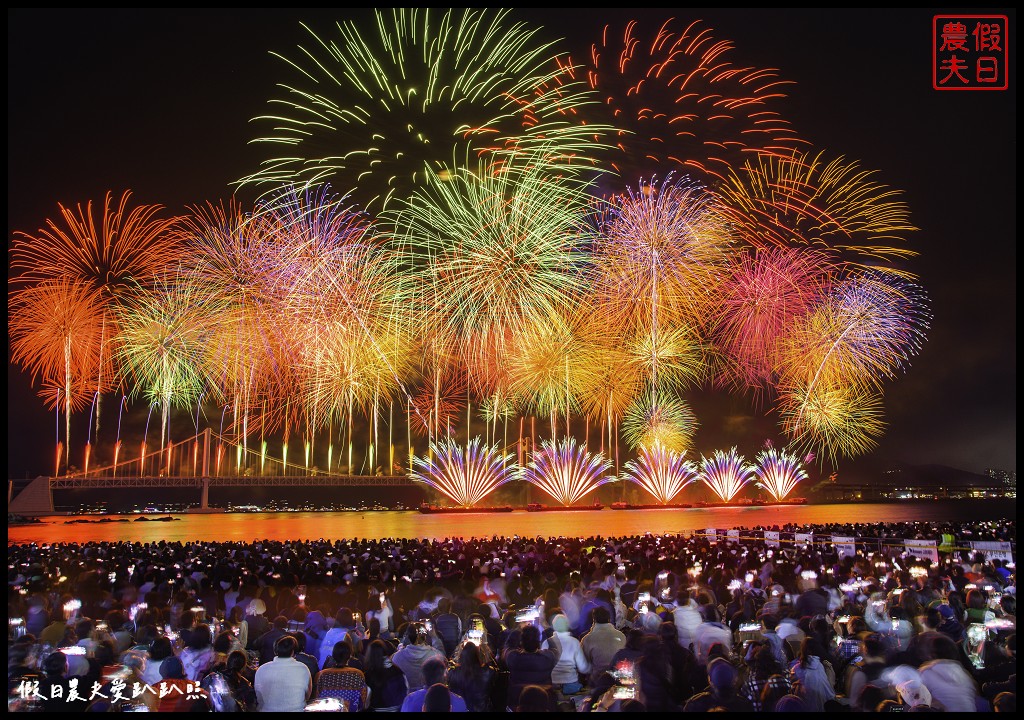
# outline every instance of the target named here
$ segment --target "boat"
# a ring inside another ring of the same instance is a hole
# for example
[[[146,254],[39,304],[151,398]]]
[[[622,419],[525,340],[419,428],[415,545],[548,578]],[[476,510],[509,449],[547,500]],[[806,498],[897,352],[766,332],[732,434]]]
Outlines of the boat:
[[[619,501],[611,504],[610,508],[614,510],[658,509],[668,509],[666,508],[681,509],[692,508],[693,504],[679,503],[659,504],[655,503],[651,504],[633,504]]]
[[[747,498],[734,500],[728,502],[720,501],[699,501],[694,505],[699,508],[713,508],[736,507],[751,507],[764,504]]]
[[[798,497],[796,498],[787,498],[780,500],[765,501],[761,504],[768,505],[804,505],[808,503],[807,498]]]
[[[473,513],[484,513],[511,512],[515,509],[511,506],[477,507],[441,506],[431,505],[424,503],[419,506],[419,512],[425,514]]]
[[[592,505],[551,506],[538,503],[529,503],[525,508],[527,512],[554,511],[573,511],[600,510],[605,507],[600,503],[596,502]]]

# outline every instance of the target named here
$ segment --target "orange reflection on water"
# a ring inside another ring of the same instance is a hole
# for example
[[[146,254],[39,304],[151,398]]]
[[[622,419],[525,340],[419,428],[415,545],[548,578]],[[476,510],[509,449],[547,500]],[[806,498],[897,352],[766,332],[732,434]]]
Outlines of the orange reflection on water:
[[[112,519],[127,518],[128,522],[65,524],[70,518],[63,516],[45,517],[43,523],[8,528],[8,543],[111,541],[154,542],[165,541],[251,541],[259,539],[292,540],[327,538],[423,538],[512,536],[586,536],[598,534],[605,537],[648,533],[687,533],[712,528],[752,527],[762,525],[847,523],[852,522],[949,521],[1015,519],[1015,505],[1001,501],[912,501],[896,503],[645,510],[596,510],[565,512],[560,511],[432,515],[411,511],[230,513],[175,515],[176,521],[138,521],[136,516],[108,516]]]

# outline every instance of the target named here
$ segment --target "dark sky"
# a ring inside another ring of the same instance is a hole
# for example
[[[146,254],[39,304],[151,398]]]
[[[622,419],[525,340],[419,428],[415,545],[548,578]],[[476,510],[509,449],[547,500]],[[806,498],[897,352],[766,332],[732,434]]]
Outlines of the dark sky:
[[[909,242],[920,255],[908,263],[931,298],[933,319],[927,342],[905,376],[885,388],[887,433],[872,456],[840,464],[840,471],[858,472],[899,463],[943,464],[975,472],[991,467],[1015,470],[1015,242],[1015,12],[1007,9],[971,10],[971,14],[1009,14],[1010,89],[1002,92],[939,92],[932,89],[932,18],[949,10],[791,10],[681,9],[673,12],[679,21],[704,20],[717,37],[735,42],[734,61],[778,68],[782,77],[795,81],[782,110],[800,134],[817,148],[860,161],[865,168],[879,170],[878,181],[903,190],[918,231]],[[133,190],[135,202],[161,204],[178,213],[189,205],[228,197],[229,183],[254,169],[260,157],[246,144],[255,132],[248,120],[263,111],[282,67],[269,50],[288,54],[303,37],[300,20],[327,34],[334,20],[353,17],[349,10],[13,10],[8,11],[9,83],[8,237],[16,231],[33,232],[57,213],[57,203],[100,202],[107,191]],[[9,478],[44,474],[51,463],[55,418],[28,389],[28,378],[9,366]],[[634,17],[653,24],[671,16],[668,10],[532,9],[514,12],[516,18],[543,23],[550,38],[565,37],[568,47],[586,49],[606,22],[619,25]],[[738,415],[751,414],[749,405],[729,401]]]

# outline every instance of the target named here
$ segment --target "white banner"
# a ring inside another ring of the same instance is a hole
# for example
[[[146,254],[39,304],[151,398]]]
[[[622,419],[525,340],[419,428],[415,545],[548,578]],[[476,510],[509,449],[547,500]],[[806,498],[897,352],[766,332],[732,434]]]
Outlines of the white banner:
[[[835,545],[839,556],[841,558],[845,556],[855,556],[856,552],[855,543],[855,538],[847,536],[840,536],[832,535],[832,541]]]
[[[735,529],[731,529],[727,531],[727,538],[729,542],[734,542],[739,543],[739,530]]]
[[[780,533],[777,531],[764,531],[764,537],[766,546],[776,548],[780,547],[780,540],[779,542]]]
[[[795,545],[799,547],[805,545],[809,545],[813,544],[813,533],[794,533],[794,539]]]
[[[704,531],[707,538],[710,542],[717,542],[717,530],[714,528],[709,528]]]
[[[916,557],[929,560],[933,563],[938,563],[938,550],[936,540],[904,539],[904,543],[907,554]]]
[[[983,554],[987,561],[994,558],[999,560],[1014,562],[1012,550],[1012,545],[1010,542],[988,541],[973,541],[968,543],[974,552],[979,552]]]

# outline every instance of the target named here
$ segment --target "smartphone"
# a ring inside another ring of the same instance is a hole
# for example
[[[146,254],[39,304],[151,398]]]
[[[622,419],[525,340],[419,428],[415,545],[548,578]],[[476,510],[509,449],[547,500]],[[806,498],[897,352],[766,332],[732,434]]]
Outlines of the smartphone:
[[[613,690],[613,699],[634,699],[636,695],[636,690],[635,686],[630,686],[616,685]]]
[[[483,635],[482,631],[478,630],[469,630],[467,633],[467,642],[471,643],[475,645],[480,646],[482,639]]]
[[[428,632],[433,630],[433,626],[431,621],[430,620],[426,620],[425,622],[425,626]]]
[[[638,601],[642,603],[651,601],[651,596],[649,592],[638,593]]]

